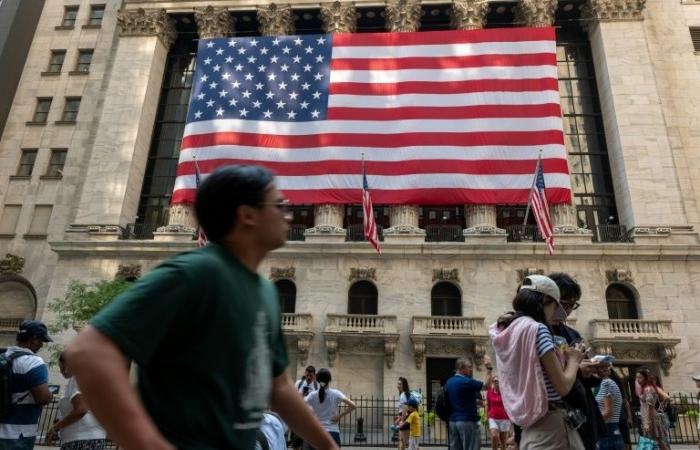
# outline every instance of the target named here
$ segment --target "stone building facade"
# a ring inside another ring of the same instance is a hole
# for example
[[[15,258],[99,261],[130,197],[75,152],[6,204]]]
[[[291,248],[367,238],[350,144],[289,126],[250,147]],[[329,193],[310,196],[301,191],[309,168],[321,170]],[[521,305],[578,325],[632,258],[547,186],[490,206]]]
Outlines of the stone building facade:
[[[340,388],[353,395],[394,395],[398,375],[432,395],[458,356],[472,356],[480,374],[482,357],[490,352],[485,328],[508,308],[518,282],[527,274],[565,271],[574,275],[584,290],[582,304],[571,320],[598,352],[613,353],[627,375],[645,364],[658,373],[668,390],[691,390],[690,374],[700,372],[700,177],[700,60],[688,29],[700,26],[700,2],[689,0],[488,0],[353,2],[271,4],[245,0],[46,0],[0,145],[0,255],[11,254],[0,265],[0,331],[8,343],[19,320],[33,316],[51,322],[46,303],[64,293],[70,280],[93,281],[112,278],[121,265],[139,266],[144,273],[166,257],[193,248],[194,217],[189,205],[169,206],[198,38],[328,32],[407,31],[519,26],[557,26],[560,90],[575,203],[553,207],[556,253],[549,258],[532,225],[523,225],[525,207],[512,205],[374,206],[383,237],[381,257],[361,238],[359,205],[297,205],[289,245],[269,255],[260,272],[278,284],[285,310],[283,323],[289,348],[291,376],[298,376],[306,364],[331,367]],[[46,75],[53,53],[65,51],[63,66]]]

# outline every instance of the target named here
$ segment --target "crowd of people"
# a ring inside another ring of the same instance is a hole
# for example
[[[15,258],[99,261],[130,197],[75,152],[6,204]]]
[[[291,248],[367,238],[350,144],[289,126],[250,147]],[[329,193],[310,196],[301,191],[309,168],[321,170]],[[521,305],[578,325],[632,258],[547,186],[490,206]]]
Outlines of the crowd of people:
[[[280,320],[280,306],[274,285],[256,272],[265,254],[285,244],[291,214],[269,171],[258,166],[228,166],[217,169],[203,181],[196,194],[195,215],[210,244],[165,261],[106,306],[70,344],[61,359],[61,372],[69,381],[59,405],[60,415],[48,434],[59,439],[64,449],[103,449],[106,434],[126,450],[280,449],[287,447],[286,428],[290,429],[293,449],[335,450],[340,447],[339,419],[356,408],[352,400],[331,385],[331,371],[308,367],[302,379],[293,384],[286,373],[288,362]],[[629,447],[628,422],[632,420],[629,404],[611,366],[611,355],[592,356],[579,333],[563,322],[579,305],[582,290],[568,274],[525,276],[512,302],[512,310],[489,327],[497,375],[489,357],[484,358],[486,380],[473,379],[473,361],[459,358],[455,374],[446,383],[450,450],[473,450],[480,447],[478,405],[486,388],[487,414],[493,449],[550,450],[622,450]],[[0,356],[0,367],[10,367],[12,408],[0,418],[0,449],[33,449],[42,405],[52,400],[46,363],[36,354],[50,338],[44,323],[31,320],[20,324],[16,344]],[[635,376],[644,438],[661,450],[669,450],[668,425],[659,411],[670,400],[650,371],[641,369]],[[418,450],[421,430],[419,400],[409,389],[406,378],[399,378],[396,422],[400,450]],[[133,389],[129,374],[130,361],[137,362],[137,390]]]

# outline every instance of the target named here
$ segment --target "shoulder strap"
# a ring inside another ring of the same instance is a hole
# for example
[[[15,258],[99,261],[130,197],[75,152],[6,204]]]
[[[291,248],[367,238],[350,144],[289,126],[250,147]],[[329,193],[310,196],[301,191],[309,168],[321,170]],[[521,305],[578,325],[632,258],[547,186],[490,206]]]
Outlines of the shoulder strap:
[[[13,352],[10,356],[6,356],[8,371],[8,376],[10,380],[14,377],[13,365],[14,361],[20,357],[34,354],[29,352],[23,351],[19,351],[17,352]],[[15,401],[10,401],[13,406],[26,398],[31,394],[31,390],[26,393],[26,394],[19,398]]]
[[[315,390],[318,390],[319,388],[319,383],[316,381],[314,381]]]
[[[259,443],[262,449],[263,450],[270,450],[270,448],[268,440],[265,434],[259,429],[258,429],[256,433],[256,439],[257,443]]]

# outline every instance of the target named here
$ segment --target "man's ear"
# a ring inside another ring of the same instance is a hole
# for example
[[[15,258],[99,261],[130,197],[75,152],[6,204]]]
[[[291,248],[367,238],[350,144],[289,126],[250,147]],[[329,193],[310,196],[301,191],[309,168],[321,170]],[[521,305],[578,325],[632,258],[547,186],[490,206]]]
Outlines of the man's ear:
[[[258,208],[248,205],[242,205],[237,208],[237,212],[236,223],[239,223],[243,225],[255,226],[258,222],[258,218],[259,212]]]

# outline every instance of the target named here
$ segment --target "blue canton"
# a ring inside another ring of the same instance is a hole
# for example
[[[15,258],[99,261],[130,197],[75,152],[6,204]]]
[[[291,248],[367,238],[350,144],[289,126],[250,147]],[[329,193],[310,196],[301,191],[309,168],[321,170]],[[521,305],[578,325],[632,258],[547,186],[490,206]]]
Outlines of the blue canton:
[[[326,119],[332,40],[331,35],[304,35],[300,36],[276,36],[205,39],[199,41],[194,84],[187,119],[187,123],[217,119],[237,119],[296,122]]]

